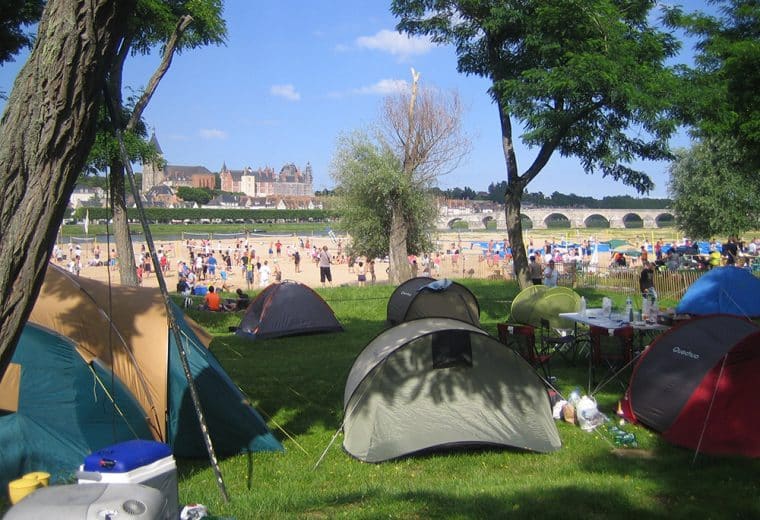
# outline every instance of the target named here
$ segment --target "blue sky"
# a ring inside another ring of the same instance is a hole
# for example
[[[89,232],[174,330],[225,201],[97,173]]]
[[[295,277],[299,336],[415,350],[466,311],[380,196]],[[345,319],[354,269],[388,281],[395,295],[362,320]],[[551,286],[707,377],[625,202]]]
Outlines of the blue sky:
[[[450,47],[437,47],[422,39],[411,40],[394,32],[395,21],[385,1],[332,0],[328,2],[227,0],[224,15],[228,25],[228,40],[225,46],[200,48],[177,56],[145,112],[145,120],[155,131],[168,163],[186,165],[200,165],[217,172],[224,162],[230,169],[271,166],[277,170],[290,161],[302,168],[310,161],[315,176],[314,189],[333,188],[329,171],[338,135],[367,126],[377,120],[382,97],[411,82],[411,66],[421,74],[421,85],[458,91],[465,106],[464,127],[472,142],[472,151],[457,170],[439,179],[440,188],[467,187],[485,191],[490,183],[506,180],[497,111],[487,93],[488,82],[481,78],[465,76],[456,72],[456,55]],[[637,195],[634,190],[598,175],[586,175],[577,160],[554,157],[527,190],[549,194],[555,191],[600,197],[606,195]],[[129,59],[125,72],[125,84],[137,89],[145,85],[160,59],[158,55]],[[651,197],[666,197],[667,163],[637,164],[649,173],[656,185]],[[0,68],[0,90],[8,92],[25,56]],[[532,152],[519,145],[517,150],[520,169],[526,168],[532,158]],[[687,146],[689,140],[681,135],[674,140],[675,146]],[[704,7],[704,1],[686,1],[686,7]]]

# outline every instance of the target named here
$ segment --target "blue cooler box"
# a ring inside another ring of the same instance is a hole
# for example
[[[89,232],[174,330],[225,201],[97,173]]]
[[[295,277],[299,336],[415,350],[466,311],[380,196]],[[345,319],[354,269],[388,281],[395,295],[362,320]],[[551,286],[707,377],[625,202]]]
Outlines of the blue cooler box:
[[[169,510],[177,513],[179,508],[176,464],[169,446],[159,442],[143,440],[132,440],[110,446],[94,452],[87,456],[77,475],[79,484],[106,483],[121,483],[140,484],[157,489],[167,498]]]
[[[208,293],[208,288],[205,286],[200,285],[202,286],[196,286],[193,291],[195,295],[200,296],[204,296]]]

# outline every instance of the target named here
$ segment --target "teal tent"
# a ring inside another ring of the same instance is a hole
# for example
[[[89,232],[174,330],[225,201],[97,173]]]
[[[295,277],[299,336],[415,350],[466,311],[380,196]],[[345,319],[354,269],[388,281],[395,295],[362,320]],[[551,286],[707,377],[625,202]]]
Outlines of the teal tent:
[[[110,376],[99,363],[87,364],[78,352],[72,341],[54,332],[31,324],[26,324],[12,359],[8,375],[1,386],[0,408],[6,409],[0,419],[0,481],[3,487],[11,480],[30,471],[44,470],[50,473],[54,482],[68,478],[94,446],[106,446],[112,443],[137,437],[152,438],[141,408],[127,388],[117,380],[112,381]]]
[[[207,457],[206,449],[162,296],[158,289],[137,287],[113,286],[84,278],[76,278],[51,265],[27,325],[34,324],[57,334],[25,333],[14,354],[14,358],[0,383],[0,442],[3,447],[0,479],[14,478],[31,469],[60,473],[65,468],[72,473],[88,453],[128,439],[138,438],[158,440],[170,445],[177,457]],[[283,448],[260,416],[207,348],[211,338],[175,305],[171,304],[216,454],[222,456],[255,451],[279,451]],[[64,403],[56,403],[46,389],[68,389]],[[100,413],[94,424],[107,424],[101,431],[93,425],[77,426],[78,422],[95,416]],[[95,399],[96,409],[88,399],[80,396],[84,387],[89,392],[103,392]],[[26,368],[40,363],[43,369],[33,370]],[[65,363],[57,368],[46,366],[54,362]],[[38,414],[36,409],[49,409],[48,413]]]

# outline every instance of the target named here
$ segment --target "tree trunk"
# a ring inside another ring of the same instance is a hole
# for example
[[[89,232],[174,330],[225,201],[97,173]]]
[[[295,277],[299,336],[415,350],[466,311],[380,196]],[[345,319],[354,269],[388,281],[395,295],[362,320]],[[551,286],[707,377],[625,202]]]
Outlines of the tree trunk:
[[[402,208],[394,205],[392,213],[390,236],[389,237],[389,282],[395,286],[411,278],[411,268],[409,264],[407,246],[408,226],[402,212]]]
[[[126,198],[124,165],[119,161],[114,161],[111,166],[109,174],[113,212],[113,229],[116,248],[119,259],[119,268],[120,284],[130,286],[138,286],[137,269],[133,245],[129,231]]]
[[[516,192],[508,187],[505,197],[505,208],[507,231],[512,252],[513,264],[516,278],[521,289],[531,285],[528,268],[528,260],[524,243],[521,216],[521,206],[522,190]]]
[[[134,0],[92,0],[88,2],[69,0],[48,0],[40,22],[36,42],[28,61],[17,77],[0,124],[0,196],[3,202],[0,212],[0,347],[0,375],[4,372],[42,284],[50,255],[71,194],[94,140],[99,106],[106,73],[134,6]]]
[[[111,194],[113,205],[113,228],[117,251],[119,258],[119,270],[121,285],[138,286],[134,248],[130,233],[127,211],[127,187],[125,179],[125,166],[121,160],[114,160],[111,165],[110,172]],[[165,48],[161,63],[150,79],[148,85],[140,97],[129,119],[124,126],[127,131],[133,131],[140,121],[143,113],[159,84],[169,68],[178,44],[188,26],[192,21],[192,17],[186,15],[180,17],[174,31]],[[121,114],[123,109],[122,88],[123,71],[124,61],[129,54],[132,42],[125,40],[119,54],[119,59],[111,69],[110,80],[110,87],[111,98],[116,105],[116,113]],[[120,120],[116,124],[123,124]]]
[[[512,253],[514,273],[521,288],[527,287],[530,283],[528,268],[528,260],[524,244],[521,217],[520,213],[521,207],[521,200],[526,186],[530,179],[519,175],[512,134],[511,120],[508,111],[504,108],[505,103],[500,100],[497,104],[499,113],[502,136],[502,144],[507,170],[507,190],[505,196],[505,214],[508,236]]]

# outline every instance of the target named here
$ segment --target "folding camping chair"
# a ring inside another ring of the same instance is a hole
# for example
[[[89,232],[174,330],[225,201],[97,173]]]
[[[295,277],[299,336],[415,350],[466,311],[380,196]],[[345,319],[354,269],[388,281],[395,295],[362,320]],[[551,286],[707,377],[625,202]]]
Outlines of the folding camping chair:
[[[529,325],[502,323],[497,323],[497,329],[500,342],[513,349],[522,357],[535,368],[540,367],[546,379],[549,380],[551,376],[550,363],[551,359],[551,355],[540,354],[536,349],[535,328]]]
[[[604,369],[603,379],[613,378],[633,360],[634,330],[633,326],[625,326],[613,329],[591,326],[590,331],[591,354],[590,371],[590,376],[596,385],[597,368]],[[626,383],[620,381],[624,388]]]
[[[564,334],[560,334],[557,330],[552,328],[551,324],[548,319],[541,318],[540,323],[540,352],[547,355],[559,354],[562,358],[570,363],[574,363],[577,355],[577,343],[583,341],[578,332],[577,323],[572,330],[566,330]]]

